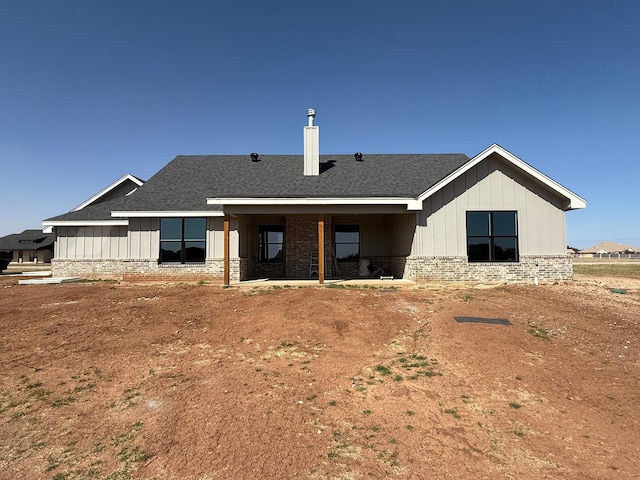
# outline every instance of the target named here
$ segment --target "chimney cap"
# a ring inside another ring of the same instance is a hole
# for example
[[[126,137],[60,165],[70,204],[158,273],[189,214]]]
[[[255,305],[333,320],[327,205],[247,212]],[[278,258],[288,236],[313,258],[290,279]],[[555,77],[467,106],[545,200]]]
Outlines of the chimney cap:
[[[363,154],[360,152],[356,152],[354,155],[356,161],[361,162],[363,161]]]
[[[314,126],[313,124],[316,113],[314,109],[312,108],[308,108],[310,109],[307,109],[308,122],[308,126]]]
[[[250,154],[251,160],[253,162],[258,162],[259,160],[259,154],[254,152]]]

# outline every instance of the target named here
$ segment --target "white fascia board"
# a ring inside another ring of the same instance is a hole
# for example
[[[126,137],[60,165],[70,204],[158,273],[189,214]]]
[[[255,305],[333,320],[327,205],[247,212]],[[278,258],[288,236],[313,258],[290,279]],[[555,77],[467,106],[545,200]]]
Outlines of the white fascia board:
[[[243,198],[207,198],[207,204],[223,206],[228,205],[240,205],[244,206],[251,205],[332,205],[406,205],[409,210],[418,203],[415,198],[393,197],[360,197],[342,198],[328,197],[322,198],[314,197],[292,198],[253,198],[249,197]]]
[[[111,214],[114,217],[118,217],[133,218],[131,217],[142,218],[179,217],[205,217],[224,216],[224,212],[220,211],[112,211]]]
[[[71,210],[72,212],[80,210],[89,205],[101,197],[105,195],[128,179],[138,185],[138,187],[143,185],[143,182],[130,174],[126,174],[119,179],[87,200]]]
[[[84,220],[62,221],[46,221],[42,223],[44,233],[52,233],[50,232],[45,232],[45,229],[49,231],[51,227],[74,226],[128,226],[129,223],[127,219],[115,219],[111,220]]]
[[[462,166],[421,194],[417,199],[421,202],[474,167],[493,153],[496,153],[516,167],[534,178],[569,201],[567,210],[577,209],[586,207],[586,200],[577,195],[522,160],[497,144],[493,144],[482,152],[471,159]]]

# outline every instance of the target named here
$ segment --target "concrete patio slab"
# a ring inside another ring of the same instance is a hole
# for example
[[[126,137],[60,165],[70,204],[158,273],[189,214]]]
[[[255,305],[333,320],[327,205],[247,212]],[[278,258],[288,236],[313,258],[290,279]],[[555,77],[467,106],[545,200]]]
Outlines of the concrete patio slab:
[[[49,277],[47,278],[42,278],[23,280],[19,280],[18,283],[20,285],[32,285],[55,284],[74,282],[82,279],[79,277]]]

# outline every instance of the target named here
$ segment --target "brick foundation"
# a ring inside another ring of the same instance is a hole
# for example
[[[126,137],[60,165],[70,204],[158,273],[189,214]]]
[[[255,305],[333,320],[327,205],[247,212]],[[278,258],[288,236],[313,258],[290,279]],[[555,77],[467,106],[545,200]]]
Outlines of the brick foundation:
[[[517,263],[468,263],[465,257],[371,257],[372,265],[384,267],[384,274],[419,282],[440,281],[494,282],[525,283],[534,282],[536,278],[540,281],[567,281],[573,278],[572,260],[568,255],[557,256],[522,256]],[[88,278],[127,280],[143,280],[196,281],[223,282],[224,272],[223,259],[207,259],[204,264],[158,264],[156,260],[137,259],[133,260],[70,260],[52,259],[51,263],[52,275],[56,277],[77,276]],[[265,278],[283,278],[284,264],[256,264],[252,266],[249,259],[230,259],[230,281],[235,282],[248,279],[248,272],[252,267]],[[297,261],[291,271],[287,271],[287,278],[308,278],[308,243],[297,250]],[[358,277],[358,263],[340,263],[340,276],[347,277]],[[331,268],[328,264],[325,272],[331,272]]]
[[[144,280],[197,281],[201,280],[220,283],[224,281],[224,259],[206,259],[205,264],[158,264],[157,260],[152,259],[98,260],[52,259],[51,265],[52,275],[56,277],[79,276],[85,278],[91,278],[125,280]],[[247,263],[245,259],[230,259],[230,278],[232,282],[239,281],[243,272],[246,279]]]
[[[540,281],[564,281],[573,279],[572,261],[570,257],[566,255],[551,256],[546,255],[538,256],[521,256],[519,262],[509,263],[468,263],[466,257],[406,257],[405,278],[419,282],[430,281],[453,281],[526,283],[534,282],[536,278]]]

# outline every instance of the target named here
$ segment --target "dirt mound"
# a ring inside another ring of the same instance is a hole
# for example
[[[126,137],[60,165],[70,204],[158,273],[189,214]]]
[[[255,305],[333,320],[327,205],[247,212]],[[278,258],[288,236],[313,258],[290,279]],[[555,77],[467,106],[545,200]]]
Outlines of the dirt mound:
[[[0,479],[136,478],[203,479],[293,478],[330,479],[399,478],[555,478],[637,478],[640,474],[638,431],[640,287],[639,280],[580,278],[572,284],[528,286],[439,286],[400,289],[360,288],[224,288],[206,285],[136,285],[111,283],[19,286],[3,277],[0,294]],[[512,325],[454,321],[454,316],[508,319]]]

